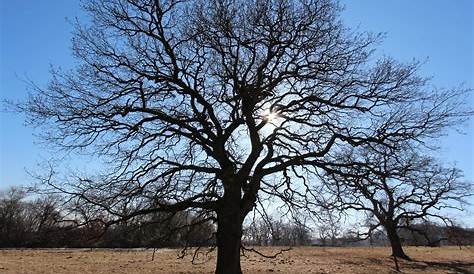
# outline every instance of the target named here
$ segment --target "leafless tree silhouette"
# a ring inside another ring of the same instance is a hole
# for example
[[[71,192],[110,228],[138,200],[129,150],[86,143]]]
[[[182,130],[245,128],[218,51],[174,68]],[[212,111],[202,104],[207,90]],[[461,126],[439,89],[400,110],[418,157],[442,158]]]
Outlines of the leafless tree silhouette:
[[[459,169],[442,167],[431,158],[420,156],[406,149],[397,153],[390,152],[385,154],[379,152],[373,153],[366,151],[361,155],[357,156],[353,154],[346,156],[353,165],[350,171],[341,169],[335,172],[328,171],[327,187],[333,189],[338,205],[342,211],[351,209],[370,213],[378,221],[369,227],[368,235],[374,230],[382,226],[385,230],[392,248],[392,255],[404,259],[410,259],[403,250],[398,230],[403,229],[424,233],[411,224],[417,220],[423,220],[427,218],[436,218],[450,225],[450,220],[440,211],[447,208],[461,210],[466,202],[465,198],[472,196],[470,184],[462,179],[462,174]],[[362,164],[356,165],[357,160]]]
[[[440,134],[440,129],[463,118],[457,104],[462,90],[434,91],[427,86],[427,80],[417,75],[418,62],[403,64],[384,57],[377,59],[372,53],[381,36],[368,33],[355,33],[344,27],[338,19],[340,8],[336,2],[328,0],[207,0],[93,0],[86,2],[85,7],[91,17],[90,23],[75,26],[73,52],[79,63],[74,71],[53,70],[53,79],[47,88],[36,88],[27,103],[19,106],[31,124],[43,127],[44,138],[68,151],[89,152],[107,161],[103,174],[78,178],[61,183],[50,179],[48,185],[121,220],[160,211],[174,212],[195,208],[217,223],[217,273],[241,273],[239,255],[244,218],[267,196],[282,200],[289,208],[313,210],[319,204],[317,180],[310,180],[326,167],[336,168],[338,151],[346,147],[383,146],[391,149],[407,139],[420,140]]]

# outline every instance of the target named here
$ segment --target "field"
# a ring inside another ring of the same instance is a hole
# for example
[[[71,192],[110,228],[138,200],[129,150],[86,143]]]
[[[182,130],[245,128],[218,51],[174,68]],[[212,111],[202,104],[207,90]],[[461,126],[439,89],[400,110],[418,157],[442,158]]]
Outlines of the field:
[[[191,264],[192,254],[188,255],[182,259],[177,258],[181,250],[163,249],[157,250],[152,262],[152,250],[127,250],[47,249],[42,250],[0,250],[0,273],[17,274],[49,273],[54,274],[87,273],[114,273],[118,274],[141,273],[213,273],[215,254],[205,255],[200,256],[195,264]],[[388,273],[395,273],[393,260],[388,256],[389,252],[388,248],[337,248],[301,247],[285,252],[274,259],[267,259],[253,253],[246,253],[247,257],[242,257],[242,266],[244,273],[371,273],[383,274]],[[474,247],[460,249],[453,247],[432,248],[416,247],[407,247],[406,252],[415,260],[411,262],[399,261],[401,273],[474,273]],[[258,250],[268,254],[274,253],[280,249],[272,248],[259,248]]]

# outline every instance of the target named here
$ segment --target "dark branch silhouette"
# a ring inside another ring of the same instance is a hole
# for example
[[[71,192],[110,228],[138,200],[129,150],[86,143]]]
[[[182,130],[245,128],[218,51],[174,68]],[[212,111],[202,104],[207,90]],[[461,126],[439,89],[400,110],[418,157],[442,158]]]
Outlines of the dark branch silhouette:
[[[442,133],[441,129],[465,118],[459,103],[463,90],[432,91],[426,79],[417,75],[418,62],[403,64],[385,56],[377,60],[372,53],[381,36],[367,33],[355,33],[344,27],[338,19],[340,8],[336,2],[328,0],[210,0],[114,0],[98,1],[90,0],[84,6],[91,18],[90,23],[74,25],[73,52],[78,62],[76,69],[71,71],[53,70],[53,78],[47,88],[36,88],[26,103],[19,105],[31,124],[42,128],[43,137],[64,151],[90,153],[105,160],[106,166],[101,174],[79,176],[75,178],[47,180],[46,185],[104,212],[113,223],[128,220],[137,216],[159,212],[177,212],[192,208],[209,212],[217,221],[217,273],[241,273],[239,261],[243,221],[262,199],[269,196],[279,199],[292,209],[302,209],[316,213],[316,207],[324,201],[317,200],[319,188],[313,179],[324,169],[337,167],[340,162],[336,156],[347,147],[358,148],[375,145],[393,149],[406,140],[422,141]]]
[[[443,209],[455,209],[462,210],[466,198],[473,195],[469,183],[462,180],[462,174],[459,169],[442,167],[431,158],[427,157],[422,157],[408,150],[404,150],[397,153],[374,153],[367,151],[360,155],[350,154],[345,155],[350,162],[354,163],[358,161],[363,164],[357,165],[335,172],[327,171],[327,185],[333,192],[337,206],[342,210],[354,210],[368,212],[377,222],[369,227],[368,235],[379,226],[385,227],[392,249],[392,255],[404,259],[410,259],[403,250],[399,232],[401,228],[424,234],[425,233],[413,225],[416,220],[423,220],[427,218],[436,218],[450,225],[450,220],[443,213]]]

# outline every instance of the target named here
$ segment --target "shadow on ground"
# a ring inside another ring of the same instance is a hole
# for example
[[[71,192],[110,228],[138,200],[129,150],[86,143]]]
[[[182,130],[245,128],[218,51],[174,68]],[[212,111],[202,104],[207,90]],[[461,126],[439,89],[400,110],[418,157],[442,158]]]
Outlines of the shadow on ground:
[[[412,264],[408,267],[415,269],[421,269],[425,271],[427,271],[431,268],[442,269],[449,271],[452,273],[469,274],[473,274],[473,273],[470,269],[474,268],[474,262],[468,262],[470,263],[457,261],[442,262],[420,261],[412,261],[416,264]]]

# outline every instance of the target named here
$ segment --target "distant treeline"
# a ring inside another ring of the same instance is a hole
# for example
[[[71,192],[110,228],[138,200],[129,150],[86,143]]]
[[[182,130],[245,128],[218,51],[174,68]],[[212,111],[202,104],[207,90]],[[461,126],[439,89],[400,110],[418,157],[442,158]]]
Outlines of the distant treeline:
[[[42,196],[32,200],[21,189],[11,189],[0,194],[0,248],[38,247],[104,247],[115,248],[208,246],[214,244],[216,227],[214,223],[193,212],[184,211],[173,214],[169,213],[155,213],[108,225],[106,217],[91,212],[76,215],[76,219],[64,216],[65,206],[58,197],[50,196]],[[385,233],[380,230],[365,239],[349,235],[339,236],[322,233],[325,237],[313,239],[311,229],[305,225],[297,222],[286,222],[270,219],[264,220],[258,220],[244,226],[242,241],[245,245],[266,246],[296,246],[309,245],[332,246],[382,246],[388,244]],[[424,222],[411,225],[411,229],[401,229],[399,233],[404,245],[424,245],[428,246],[451,245],[474,245],[474,230],[455,226],[447,227],[428,222]]]
[[[459,246],[474,245],[474,229],[470,228],[465,228],[458,226],[443,226],[430,222],[421,222],[409,226],[410,229],[403,228],[398,231],[404,245],[421,246],[433,246],[431,247],[446,245],[454,245]]]
[[[398,229],[401,241],[404,246],[428,246],[432,247],[449,245],[452,246],[470,246],[474,245],[474,229],[470,228],[465,228],[458,226],[442,226],[438,224],[430,222],[422,222],[410,226],[410,229],[404,228]],[[373,232],[370,236],[364,237],[360,237],[347,233],[342,236],[330,238],[321,238],[313,239],[312,245],[321,246],[389,246],[390,243],[384,230],[378,230]]]
[[[172,247],[209,245],[213,241],[214,225],[209,222],[200,222],[199,217],[190,212],[179,212],[175,214],[165,213],[158,213],[113,224],[107,225],[107,217],[87,215],[87,220],[83,217],[77,216],[77,220],[63,216],[64,209],[60,200],[52,196],[38,198],[33,200],[26,197],[25,193],[17,189],[12,189],[0,195],[0,247],[4,248],[25,247],[153,247]]]
[[[41,196],[34,199],[28,196],[20,189],[13,188],[0,193],[0,248],[15,248],[24,247],[39,248],[68,247],[72,248],[91,247],[125,248],[142,247],[173,247],[196,246],[209,246],[215,244],[216,225],[211,221],[205,220],[196,213],[187,211],[178,212],[173,214],[160,212],[137,217],[129,220],[108,225],[107,218],[97,212],[88,212],[87,208],[82,208],[83,213],[77,207],[75,219],[65,215],[67,205],[63,203],[61,197],[49,196]],[[243,243],[250,245],[311,245],[310,229],[300,224],[293,224],[270,220],[248,225],[244,230]]]

